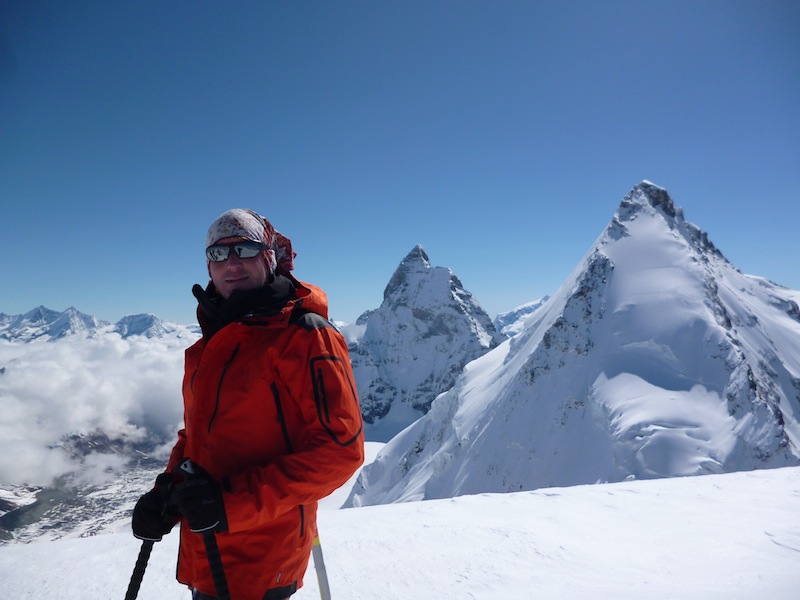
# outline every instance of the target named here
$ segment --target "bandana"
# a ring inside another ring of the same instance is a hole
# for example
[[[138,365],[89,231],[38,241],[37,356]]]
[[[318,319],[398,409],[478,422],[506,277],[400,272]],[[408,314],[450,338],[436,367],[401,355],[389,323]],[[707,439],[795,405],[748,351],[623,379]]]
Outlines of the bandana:
[[[293,260],[296,255],[292,249],[291,241],[277,231],[267,219],[248,209],[232,209],[219,216],[209,228],[206,238],[206,247],[210,246],[222,239],[232,237],[241,238],[262,243],[268,247],[267,254],[267,260],[270,271],[277,274],[286,275],[293,269]]]

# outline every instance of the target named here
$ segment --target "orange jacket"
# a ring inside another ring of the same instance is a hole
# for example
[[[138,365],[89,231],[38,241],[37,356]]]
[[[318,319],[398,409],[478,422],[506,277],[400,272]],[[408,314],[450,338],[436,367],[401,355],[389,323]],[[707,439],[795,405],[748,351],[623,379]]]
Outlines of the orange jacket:
[[[207,470],[214,477],[225,482],[223,494],[228,530],[216,536],[232,599],[255,600],[286,597],[302,585],[316,529],[317,501],[345,483],[363,461],[362,419],[345,340],[327,320],[327,299],[321,289],[291,279],[296,288],[281,309],[268,316],[250,316],[225,325],[210,338],[206,335],[186,351],[184,384],[185,428],[180,431],[168,465],[170,473],[184,457]],[[182,522],[178,569],[178,580],[205,594],[216,595],[202,536],[192,533]]]

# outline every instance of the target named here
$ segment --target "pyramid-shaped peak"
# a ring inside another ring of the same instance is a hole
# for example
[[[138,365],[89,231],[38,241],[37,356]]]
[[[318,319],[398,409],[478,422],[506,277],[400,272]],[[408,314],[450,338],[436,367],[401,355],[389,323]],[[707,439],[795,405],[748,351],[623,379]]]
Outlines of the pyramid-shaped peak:
[[[400,267],[404,267],[408,268],[412,266],[416,266],[421,264],[424,268],[430,268],[430,261],[427,254],[421,245],[417,244],[406,256],[401,262]]]
[[[55,319],[62,313],[48,308],[43,305],[40,305],[24,314],[19,316],[21,321],[39,323],[49,321]]]
[[[432,268],[428,256],[421,245],[417,244],[406,256],[400,263],[391,278],[384,291],[384,299],[388,298],[391,294],[399,289],[407,282],[409,277],[414,273],[424,272]]]

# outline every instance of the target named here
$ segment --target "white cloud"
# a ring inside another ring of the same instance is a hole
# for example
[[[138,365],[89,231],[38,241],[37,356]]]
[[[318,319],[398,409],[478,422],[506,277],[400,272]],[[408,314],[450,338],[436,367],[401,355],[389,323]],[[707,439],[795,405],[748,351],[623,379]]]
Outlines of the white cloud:
[[[0,394],[0,483],[23,483],[46,484],[54,477],[72,471],[77,466],[58,445],[67,435],[102,432],[110,438],[136,442],[149,441],[170,447],[182,420],[181,384],[183,367],[183,349],[194,340],[183,338],[150,339],[137,337],[124,339],[114,333],[91,338],[73,337],[53,342],[37,341],[26,343],[0,342]],[[119,461],[95,457],[86,462],[85,469],[101,471],[120,467]]]

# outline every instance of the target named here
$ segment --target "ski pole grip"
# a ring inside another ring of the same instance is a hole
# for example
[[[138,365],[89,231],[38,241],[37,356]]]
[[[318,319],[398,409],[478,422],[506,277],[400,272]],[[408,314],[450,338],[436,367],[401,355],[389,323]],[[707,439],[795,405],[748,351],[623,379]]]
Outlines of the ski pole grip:
[[[230,595],[227,580],[225,574],[217,541],[213,529],[197,532],[202,536],[204,543],[211,573],[216,590],[218,600],[230,600]],[[175,470],[184,475],[189,479],[199,476],[191,460],[188,458],[182,461]]]

